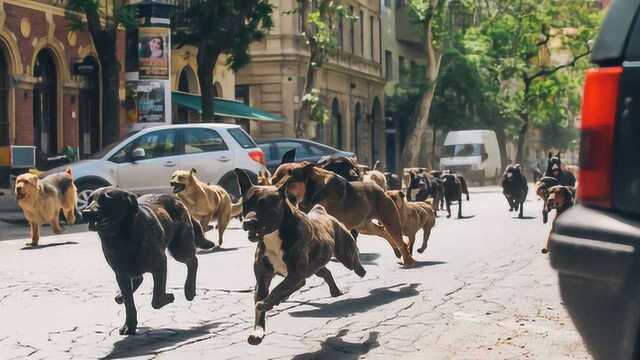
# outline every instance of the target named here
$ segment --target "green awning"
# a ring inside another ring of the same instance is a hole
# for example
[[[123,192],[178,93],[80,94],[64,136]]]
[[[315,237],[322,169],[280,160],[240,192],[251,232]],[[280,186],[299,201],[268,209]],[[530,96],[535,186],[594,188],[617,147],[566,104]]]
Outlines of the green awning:
[[[214,112],[216,116],[264,121],[284,121],[284,119],[279,115],[267,112],[248,106],[241,102],[234,100],[219,98],[214,98]],[[176,91],[172,91],[172,100],[175,104],[186,107],[197,112],[202,113],[201,102],[201,98],[199,95]]]

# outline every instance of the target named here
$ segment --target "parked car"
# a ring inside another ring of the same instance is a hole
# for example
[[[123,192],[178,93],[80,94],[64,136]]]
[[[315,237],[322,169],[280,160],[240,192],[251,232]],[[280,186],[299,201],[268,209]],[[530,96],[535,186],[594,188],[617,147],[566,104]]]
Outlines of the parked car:
[[[550,262],[559,274],[560,290],[565,306],[594,359],[640,359],[640,252],[640,125],[640,19],[640,3],[636,1],[614,0],[610,6],[599,35],[593,47],[591,61],[599,67],[586,71],[582,109],[580,168],[577,189],[578,204],[557,219],[549,241]]]
[[[240,197],[234,168],[243,168],[256,180],[257,174],[264,167],[264,155],[249,135],[239,125],[201,123],[197,124],[154,126],[131,132],[121,141],[105,148],[90,159],[81,161],[71,165],[78,191],[78,206],[80,210],[87,205],[87,200],[92,191],[102,186],[117,186],[137,194],[152,193],[170,193],[169,176],[178,169],[196,169],[198,178],[205,182],[222,186],[235,198]],[[65,168],[57,168],[49,172],[56,172]]]
[[[498,183],[498,178],[502,173],[502,167],[501,156],[495,132],[488,130],[466,130],[464,131],[451,131],[447,133],[441,153],[440,164],[443,170],[448,170],[462,175],[469,180],[479,182],[482,186],[488,180]]]
[[[343,151],[323,144],[308,140],[284,138],[285,139],[269,139],[255,140],[263,151],[265,155],[267,168],[272,172],[277,168],[281,161],[283,154],[293,148],[296,148],[296,161],[301,161],[305,160],[309,161],[316,162],[321,158],[325,156],[343,156],[351,158],[355,158],[355,153]]]

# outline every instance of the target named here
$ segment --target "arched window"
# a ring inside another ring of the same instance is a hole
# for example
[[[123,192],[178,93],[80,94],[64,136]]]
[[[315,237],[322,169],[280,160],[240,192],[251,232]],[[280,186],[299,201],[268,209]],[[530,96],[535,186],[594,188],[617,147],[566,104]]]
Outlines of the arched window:
[[[34,71],[34,75],[38,80],[33,92],[34,144],[40,154],[46,156],[58,153],[58,147],[57,134],[58,130],[57,117],[57,93],[58,81],[56,67],[53,54],[49,49],[43,49],[38,53],[35,64]]]
[[[193,70],[190,66],[185,66],[180,73],[178,83],[178,91],[188,93],[192,93],[196,92],[195,77],[196,76]],[[188,123],[195,117],[189,109],[185,107],[178,105],[176,113],[177,117],[173,119],[173,123],[179,124],[183,124]]]

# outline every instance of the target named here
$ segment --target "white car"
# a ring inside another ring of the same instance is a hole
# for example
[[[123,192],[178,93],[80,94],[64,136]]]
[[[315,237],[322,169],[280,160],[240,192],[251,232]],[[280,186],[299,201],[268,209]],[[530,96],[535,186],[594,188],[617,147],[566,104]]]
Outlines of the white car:
[[[180,125],[164,125],[145,128],[139,131],[130,133],[121,141],[105,148],[90,159],[80,161],[71,165],[72,170],[78,190],[78,209],[82,210],[87,204],[87,200],[92,191],[103,186],[116,186],[137,194],[154,193],[171,193],[169,178],[174,171],[196,169],[198,178],[205,182],[222,186],[236,199],[240,196],[234,169],[239,168],[248,172],[251,177],[255,179],[260,170],[264,169],[265,159],[263,152],[257,146],[251,137],[238,125],[205,123]],[[60,167],[49,172],[63,171]]]

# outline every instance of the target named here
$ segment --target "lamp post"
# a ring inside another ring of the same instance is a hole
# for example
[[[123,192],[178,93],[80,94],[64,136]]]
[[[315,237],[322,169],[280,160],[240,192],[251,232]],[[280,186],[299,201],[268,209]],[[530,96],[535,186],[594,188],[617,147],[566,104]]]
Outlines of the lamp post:
[[[126,31],[126,47],[125,76],[127,122],[131,125],[149,123],[171,123],[171,41],[170,14],[174,7],[169,1],[151,0],[129,1],[128,6],[136,7],[139,27]]]

